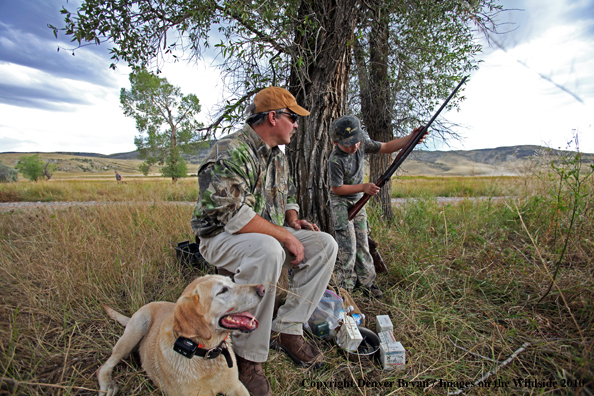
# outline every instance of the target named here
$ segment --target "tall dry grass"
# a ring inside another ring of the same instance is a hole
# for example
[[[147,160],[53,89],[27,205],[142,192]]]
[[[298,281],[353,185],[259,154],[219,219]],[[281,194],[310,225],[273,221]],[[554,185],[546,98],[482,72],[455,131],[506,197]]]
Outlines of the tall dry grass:
[[[373,208],[369,208],[370,221],[381,252],[391,272],[379,276],[376,283],[386,292],[384,301],[369,301],[358,292],[352,294],[374,330],[375,315],[388,314],[393,320],[396,338],[407,348],[407,365],[405,371],[384,371],[376,365],[348,362],[334,344],[318,341],[329,364],[324,370],[313,372],[296,367],[284,354],[273,351],[264,367],[276,394],[290,395],[387,394],[447,394],[460,388],[455,382],[473,382],[494,369],[527,342],[529,346],[482,385],[468,390],[466,394],[489,395],[530,394],[593,394],[592,350],[594,337],[594,304],[592,184],[586,184],[577,222],[552,291],[544,297],[568,226],[570,201],[551,192],[543,182],[536,181],[516,199],[503,202],[465,201],[459,204],[438,205],[433,198],[423,198],[395,208],[396,218],[386,223]],[[7,394],[95,395],[95,371],[108,357],[123,328],[103,315],[99,304],[107,304],[128,315],[151,300],[175,301],[185,286],[202,272],[176,263],[173,245],[190,237],[191,206],[173,205],[161,201],[145,202],[139,185],[135,203],[54,210],[34,210],[0,213],[0,332],[2,391]],[[159,394],[133,358],[120,364],[113,375],[125,395]],[[351,386],[351,380],[376,382],[368,386]],[[550,378],[555,382],[550,386],[530,385]],[[345,389],[340,389],[340,381],[348,380]],[[439,386],[446,381],[452,382],[450,387]]]
[[[137,203],[127,205],[80,207],[54,211],[38,210],[0,214],[1,288],[0,334],[2,350],[0,370],[2,377],[12,379],[3,381],[3,386],[12,394],[91,394],[86,389],[96,389],[95,369],[108,355],[122,329],[110,322],[101,311],[100,304],[107,304],[129,314],[148,302],[158,300],[175,301],[187,283],[199,273],[179,267],[175,261],[172,247],[178,242],[189,238],[189,220],[193,208],[186,206]],[[134,394],[145,394],[147,389],[142,380]]]
[[[516,195],[525,178],[513,176],[495,176],[485,177],[481,176],[471,177],[440,177],[418,176],[403,176],[392,179],[392,198],[445,197],[475,197],[484,196],[488,197]]]
[[[198,195],[196,178],[190,177],[180,179],[175,185],[169,178],[126,178],[125,184],[118,184],[113,180],[94,180],[90,179],[74,180],[53,180],[36,182],[21,181],[17,183],[0,183],[0,202],[20,202],[27,201],[31,202],[72,201],[146,201],[150,202],[157,201],[178,201],[195,202]]]

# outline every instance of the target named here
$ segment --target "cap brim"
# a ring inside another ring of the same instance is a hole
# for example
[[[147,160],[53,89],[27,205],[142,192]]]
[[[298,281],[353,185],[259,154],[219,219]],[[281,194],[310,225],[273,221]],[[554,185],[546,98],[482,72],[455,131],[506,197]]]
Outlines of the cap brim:
[[[359,130],[352,136],[347,138],[340,141],[338,141],[338,143],[346,147],[350,147],[354,145],[363,140],[364,135],[362,131],[358,128]]]
[[[307,116],[311,113],[310,112],[300,106],[296,104],[289,107],[288,108],[288,109],[301,116]]]

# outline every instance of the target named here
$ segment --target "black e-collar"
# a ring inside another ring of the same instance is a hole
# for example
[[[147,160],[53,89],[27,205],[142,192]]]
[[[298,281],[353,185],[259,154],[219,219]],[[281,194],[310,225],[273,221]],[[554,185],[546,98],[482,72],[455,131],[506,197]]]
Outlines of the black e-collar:
[[[233,368],[233,362],[226,342],[226,338],[217,346],[208,350],[201,344],[197,344],[193,341],[187,338],[179,336],[175,341],[173,349],[185,357],[191,359],[196,355],[208,359],[214,359],[218,357],[222,354],[225,358],[229,368]]]

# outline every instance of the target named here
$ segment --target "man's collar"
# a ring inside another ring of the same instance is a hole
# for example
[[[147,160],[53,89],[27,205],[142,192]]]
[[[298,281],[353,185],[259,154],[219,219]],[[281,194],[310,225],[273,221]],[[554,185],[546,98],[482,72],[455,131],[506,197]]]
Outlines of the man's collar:
[[[257,153],[264,159],[267,160],[271,155],[281,150],[278,146],[271,148],[260,136],[256,131],[247,124],[244,126],[244,131],[253,143]]]

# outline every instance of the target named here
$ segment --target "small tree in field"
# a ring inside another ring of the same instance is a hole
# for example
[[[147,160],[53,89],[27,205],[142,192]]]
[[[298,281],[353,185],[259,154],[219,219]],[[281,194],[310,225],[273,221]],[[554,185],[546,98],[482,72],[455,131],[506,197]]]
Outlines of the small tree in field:
[[[165,78],[160,78],[144,69],[136,69],[130,76],[131,90],[121,89],[120,98],[121,105],[125,115],[135,119],[137,128],[140,133],[135,139],[135,144],[139,151],[139,158],[146,160],[139,168],[145,175],[149,172],[151,166],[155,164],[165,165],[161,171],[163,176],[171,177],[174,183],[180,177],[186,176],[187,167],[180,154],[194,149],[196,145],[190,144],[199,140],[198,129],[203,126],[193,118],[200,110],[199,99],[193,94],[183,95],[179,87],[172,86]]]
[[[43,176],[44,172],[44,163],[42,159],[37,154],[29,156],[24,156],[20,157],[16,165],[16,169],[17,169],[22,173],[24,177],[32,181],[37,181]]]
[[[38,154],[33,155],[20,157],[16,165],[16,169],[17,169],[28,179],[35,182],[44,177],[48,180],[52,177],[53,173],[57,168],[57,164],[53,164],[48,161],[44,163],[44,161],[40,158]]]

